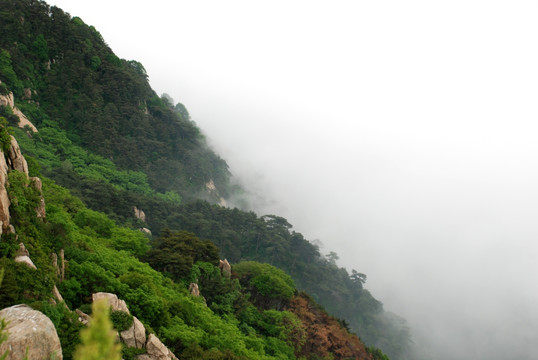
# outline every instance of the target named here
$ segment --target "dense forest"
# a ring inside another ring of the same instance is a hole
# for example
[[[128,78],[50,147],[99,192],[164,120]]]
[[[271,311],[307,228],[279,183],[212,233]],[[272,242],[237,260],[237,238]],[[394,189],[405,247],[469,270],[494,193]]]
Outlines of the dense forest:
[[[80,324],[72,320],[74,315],[63,307],[46,302],[55,283],[69,308],[90,312],[91,294],[99,291],[115,293],[127,302],[131,311],[177,355],[184,359],[329,358],[385,358],[380,349],[392,359],[410,359],[411,339],[405,320],[384,310],[382,305],[364,286],[366,274],[338,267],[336,254],[321,255],[319,248],[303,237],[281,216],[255,214],[245,205],[242,209],[226,207],[226,197],[241,195],[241,189],[230,184],[231,174],[225,161],[212,151],[183,104],[172,104],[168,96],[158,96],[150,87],[145,69],[138,61],[119,59],[93,27],[55,7],[33,0],[3,1],[0,10],[0,96],[14,95],[15,104],[38,129],[37,133],[21,122],[10,106],[0,106],[0,117],[5,118],[3,129],[14,134],[28,162],[31,176],[42,177],[47,220],[33,216],[40,197],[24,182],[28,180],[14,172],[10,173],[9,188],[12,219],[18,235],[3,233],[0,245],[0,266],[5,272],[1,287],[0,308],[23,302],[51,316],[64,346],[64,357],[69,359],[79,341]],[[40,271],[38,276],[12,260],[22,240]],[[69,261],[64,280],[57,278],[48,258],[63,249]],[[232,263],[232,273],[227,277],[217,266],[224,257]],[[196,282],[203,297],[193,297],[186,288]],[[124,358],[134,358],[136,351],[125,349]]]

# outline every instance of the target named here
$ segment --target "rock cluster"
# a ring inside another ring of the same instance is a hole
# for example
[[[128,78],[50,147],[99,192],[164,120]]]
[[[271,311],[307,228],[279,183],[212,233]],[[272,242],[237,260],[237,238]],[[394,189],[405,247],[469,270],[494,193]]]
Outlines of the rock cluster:
[[[177,357],[153,334],[146,335],[146,330],[144,326],[137,318],[133,316],[133,323],[130,328],[120,333],[119,336],[121,340],[126,346],[141,349],[145,349],[147,353],[136,356],[136,360],[177,360]],[[112,311],[123,311],[130,314],[125,302],[117,297],[115,294],[99,292],[92,295],[93,302],[100,299],[105,299],[108,303]],[[82,320],[86,315],[79,311],[77,311]]]
[[[130,313],[124,300],[118,299],[117,295],[109,293],[100,292],[98,293],[94,293],[92,296],[92,301],[94,302],[101,299],[105,299],[108,303],[112,311],[122,311],[127,313],[130,314]]]

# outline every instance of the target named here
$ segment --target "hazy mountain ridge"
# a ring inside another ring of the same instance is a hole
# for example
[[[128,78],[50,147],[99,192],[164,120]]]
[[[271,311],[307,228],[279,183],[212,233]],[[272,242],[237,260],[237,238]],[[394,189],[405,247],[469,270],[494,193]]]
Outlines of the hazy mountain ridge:
[[[72,19],[60,10],[35,1],[8,2],[0,12],[3,35],[0,41],[2,50],[0,75],[4,85],[2,92],[13,90],[19,106],[34,122],[41,132],[29,138],[18,132],[23,149],[37,158],[43,167],[42,172],[68,187],[90,207],[106,213],[120,223],[132,226],[148,226],[157,236],[165,227],[191,231],[201,238],[213,241],[221,250],[222,254],[234,262],[249,259],[267,262],[282,268],[293,276],[299,289],[306,289],[332,313],[347,320],[366,342],[381,347],[395,358],[404,358],[409,346],[409,333],[404,324],[396,324],[383,315],[382,305],[361,286],[366,278],[355,272],[351,275],[337,266],[334,257],[324,258],[317,248],[293,230],[286,220],[277,216],[259,217],[255,214],[234,209],[227,209],[204,202],[184,203],[199,197],[215,202],[235,190],[229,186],[229,173],[225,162],[207,148],[197,127],[191,122],[183,106],[170,104],[166,97],[160,98],[150,89],[142,64],[118,59],[106,45],[97,31],[77,18]],[[133,217],[133,206],[144,210],[148,216],[145,222]],[[218,193],[208,191],[208,183],[213,183]],[[28,99],[26,89],[31,89],[33,95]],[[8,120],[11,114],[3,113]]]

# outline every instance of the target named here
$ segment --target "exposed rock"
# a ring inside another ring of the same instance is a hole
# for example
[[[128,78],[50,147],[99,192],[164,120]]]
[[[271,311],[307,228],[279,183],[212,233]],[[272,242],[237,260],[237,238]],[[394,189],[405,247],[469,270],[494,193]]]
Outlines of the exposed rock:
[[[141,349],[146,348],[146,354],[137,355],[136,359],[141,360],[177,360],[177,358],[155,335],[151,334],[146,338],[146,330],[143,324],[135,317],[133,317],[133,323],[131,327],[119,334],[119,338],[127,347],[135,347]],[[115,294],[107,293],[96,293],[92,295],[93,302],[102,299],[106,299],[111,308],[112,311],[123,311],[129,314],[129,311],[124,301],[119,299]],[[74,311],[79,315],[79,321],[86,324],[91,318],[78,309]]]
[[[10,223],[10,216],[9,207],[11,203],[6,189],[7,183],[8,166],[5,158],[4,154],[0,152],[0,220],[2,223],[2,230],[8,230]]]
[[[64,300],[57,287],[54,284],[53,290],[53,294],[54,298],[60,302],[64,302]]]
[[[23,243],[21,243],[23,242],[19,243],[19,249],[17,251],[15,256],[17,257],[20,256],[29,256],[29,252],[25,247]]]
[[[30,179],[33,185],[40,193],[40,201],[39,205],[36,209],[36,213],[37,217],[42,219],[46,218],[46,206],[44,198],[42,192],[42,182],[40,178],[38,177],[30,177]]]
[[[7,95],[0,95],[0,106],[9,106],[12,110],[13,114],[17,116],[19,119],[18,127],[22,128],[28,126],[34,133],[39,131],[32,123],[14,104],[14,97],[12,92]],[[25,97],[26,95],[26,90],[28,90],[29,94],[28,98],[32,97],[29,89],[25,89]]]
[[[221,269],[222,273],[225,277],[230,278],[231,276],[231,267],[227,259],[223,259],[225,260],[219,260],[219,268]]]
[[[34,310],[26,305],[17,305],[0,310],[0,318],[4,318],[8,323],[7,327],[8,337],[7,341],[0,345],[0,355],[9,350],[7,360],[19,360],[25,358],[26,348],[28,358],[34,360],[48,360],[52,357],[59,360],[63,360],[61,345],[55,328],[51,320],[39,311]]]
[[[92,301],[94,302],[100,299],[106,299],[112,311],[122,311],[127,313],[130,314],[130,313],[124,300],[122,300],[118,299],[117,295],[109,293],[100,292],[98,293],[94,293],[92,296]]]
[[[134,214],[135,218],[136,218],[142,221],[142,222],[146,222],[146,215],[143,210],[139,209],[136,206],[132,209],[134,210]]]
[[[227,207],[227,203],[225,199],[220,196],[217,188],[216,187],[214,182],[213,179],[210,179],[205,185],[209,193],[215,195],[218,199],[219,205],[223,207]]]
[[[27,264],[26,265],[29,267],[35,269],[37,269],[35,265],[32,261],[28,256],[17,256],[14,260],[15,262]]]
[[[29,178],[32,183],[35,189],[36,188],[41,194],[42,192],[42,182],[40,178],[38,177],[31,177]]]
[[[210,191],[215,191],[217,190],[213,180],[211,179],[210,178],[209,182],[206,183],[206,188]]]
[[[61,276],[60,269],[58,265],[58,258],[56,254],[57,253],[52,253],[51,256],[51,260],[52,264],[56,271],[56,275],[59,277]]]
[[[177,360],[177,358],[158,338],[153,334],[149,334],[148,339],[146,344],[147,354],[145,354],[147,357],[141,359],[154,360]],[[140,357],[137,358],[140,359]]]
[[[47,218],[46,217],[46,206],[45,201],[43,196],[41,196],[40,200],[39,205],[36,209],[36,216],[41,219]]]
[[[131,347],[135,347],[140,349],[145,347],[146,341],[146,330],[143,324],[135,317],[133,317],[133,322],[132,326],[128,329],[120,333],[121,340],[123,341],[126,346]]]
[[[136,356],[135,360],[153,360],[155,359],[151,356],[147,354],[143,354]]]
[[[23,99],[31,99],[32,95],[32,92],[30,88],[24,88],[24,94]]]
[[[15,138],[11,135],[11,145],[10,149],[8,153],[8,163],[11,169],[22,172],[28,175],[28,166],[26,160],[22,155],[20,148]]]
[[[91,318],[91,317],[80,310],[78,309],[76,309],[75,312],[79,317],[78,316],[78,321],[85,325],[87,325],[89,322]]]
[[[27,250],[22,242],[19,244],[19,248],[16,253],[14,261],[17,262],[26,264],[29,268],[37,269],[35,265],[30,258],[28,250]]]
[[[60,252],[60,258],[61,262],[60,271],[60,282],[63,282],[65,279],[65,262],[66,264],[64,253],[64,249],[61,249]]]
[[[54,299],[58,301],[60,303],[69,311],[70,311],[69,307],[68,307],[63,298],[56,285],[54,285],[52,293],[53,292]]]
[[[144,228],[140,228],[139,230],[144,233],[150,236],[152,236],[152,234],[151,230],[148,229],[148,228],[142,227]]]
[[[188,288],[190,292],[193,296],[199,297],[200,296],[200,292],[199,289],[198,284],[194,283],[191,283]]]

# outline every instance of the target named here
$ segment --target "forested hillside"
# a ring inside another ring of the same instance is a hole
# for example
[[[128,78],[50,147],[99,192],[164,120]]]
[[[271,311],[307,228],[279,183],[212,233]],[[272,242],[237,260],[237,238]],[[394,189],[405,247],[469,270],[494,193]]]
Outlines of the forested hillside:
[[[324,256],[283,218],[275,215],[260,216],[251,211],[224,207],[226,197],[241,190],[230,185],[230,173],[225,162],[207,146],[204,138],[182,104],[172,104],[166,96],[159,97],[151,88],[143,65],[133,60],[119,59],[107,45],[97,30],[80,19],[39,1],[15,0],[2,3],[0,10],[0,95],[14,94],[15,104],[39,130],[18,129],[20,120],[9,106],[0,107],[0,115],[9,122],[35,175],[52,179],[43,182],[47,205],[47,221],[28,221],[31,211],[17,215],[17,232],[39,255],[40,268],[47,269],[46,257],[64,248],[70,263],[66,280],[58,285],[70,308],[85,307],[93,291],[115,292],[126,300],[136,316],[162,337],[167,345],[186,358],[210,357],[212,348],[250,359],[271,356],[282,358],[330,356],[337,358],[365,356],[362,345],[351,346],[351,354],[342,350],[348,328],[369,345],[379,347],[393,359],[407,359],[410,347],[410,335],[403,319],[385,312],[382,305],[363,287],[367,276],[353,269],[351,273],[337,265],[335,254]],[[3,289],[12,289],[0,298],[2,307],[21,301],[31,303],[56,317],[58,327],[69,314],[43,305],[52,280],[38,287],[34,295],[27,295],[27,270],[12,266],[11,260],[16,244],[13,236],[3,234],[1,255],[6,272]],[[224,278],[216,266],[220,256],[235,264],[232,279]],[[189,297],[186,288],[190,282],[197,282],[207,304]],[[314,319],[342,335],[327,337],[327,332],[307,324]],[[75,330],[70,328],[67,342],[72,346]],[[341,320],[330,318],[316,302]],[[322,332],[327,339],[326,345],[319,345]],[[240,344],[238,348],[230,348],[229,341]],[[149,241],[137,229],[144,229]],[[211,332],[216,327],[219,337]]]

